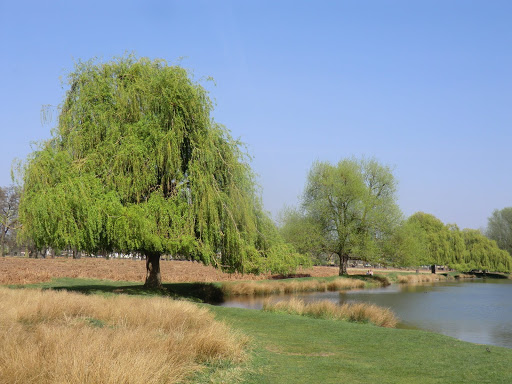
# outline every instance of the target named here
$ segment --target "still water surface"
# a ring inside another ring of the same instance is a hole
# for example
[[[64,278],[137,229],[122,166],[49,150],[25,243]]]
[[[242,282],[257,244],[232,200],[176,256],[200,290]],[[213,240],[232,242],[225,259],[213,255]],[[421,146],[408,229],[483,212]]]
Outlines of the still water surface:
[[[472,281],[440,283],[421,285],[393,285],[383,288],[343,292],[325,292],[297,294],[293,296],[309,301],[328,299],[341,304],[353,301],[363,301],[391,308],[400,319],[403,327],[419,328],[436,332],[474,343],[488,344],[512,348],[512,280],[477,279]],[[256,297],[249,298],[235,298],[221,304],[225,306],[261,309],[263,302],[266,298]],[[281,295],[274,298],[281,300],[289,299],[292,295]]]

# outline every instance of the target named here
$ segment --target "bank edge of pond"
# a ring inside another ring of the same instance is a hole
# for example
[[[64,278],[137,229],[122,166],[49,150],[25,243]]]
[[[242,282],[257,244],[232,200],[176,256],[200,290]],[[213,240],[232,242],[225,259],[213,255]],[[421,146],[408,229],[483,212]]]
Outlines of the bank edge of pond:
[[[313,277],[291,278],[277,280],[271,280],[232,282],[217,283],[226,297],[237,296],[263,296],[268,295],[307,292],[337,291],[355,289],[372,288],[390,285],[391,281],[384,276],[378,275],[373,276],[367,275],[352,275],[345,277],[332,276],[330,277]]]
[[[343,322],[279,313],[273,313],[243,309],[211,306],[211,310],[216,314],[216,318],[241,331],[252,339],[251,359],[236,382],[251,383],[336,383],[340,382],[361,383],[371,382],[392,383],[479,383],[483,382],[502,383],[512,382],[512,371],[508,368],[512,357],[512,350],[506,348],[473,344],[442,335],[425,331],[383,328],[367,324]],[[197,383],[210,382],[208,377],[203,376]]]
[[[212,306],[204,304],[221,319],[252,338],[251,359],[246,365],[217,370],[217,379],[210,377],[207,370],[193,382],[210,382],[278,383],[333,383],[341,381],[359,383],[372,381],[394,383],[436,383],[440,382],[461,383],[483,382],[504,383],[512,382],[512,373],[509,369],[509,363],[512,359],[512,350],[506,348],[473,344],[457,340],[450,337],[419,330],[385,329],[371,325],[310,318],[279,313],[268,313],[243,309]],[[139,284],[77,279],[58,279],[44,288],[70,289],[86,293],[102,293],[114,294],[123,293],[140,294]],[[147,293],[151,295],[167,295],[168,291]],[[184,290],[198,284],[191,283],[179,288]],[[169,284],[170,289],[175,289],[175,285]],[[232,376],[233,381],[225,379]]]
[[[434,274],[398,272],[389,272],[384,274],[366,275],[352,275],[344,276],[285,278],[277,280],[243,281],[231,282],[213,283],[219,286],[222,291],[224,296],[228,297],[239,296],[257,296],[292,293],[311,292],[337,291],[355,289],[371,288],[387,286],[393,283],[409,284],[444,281],[451,279],[473,278],[477,276],[455,272],[443,274]]]

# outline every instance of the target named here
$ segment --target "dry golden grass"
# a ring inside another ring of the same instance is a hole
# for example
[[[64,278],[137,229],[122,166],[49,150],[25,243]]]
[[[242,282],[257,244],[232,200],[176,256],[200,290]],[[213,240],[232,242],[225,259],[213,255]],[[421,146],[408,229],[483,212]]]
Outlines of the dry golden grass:
[[[357,322],[370,322],[378,326],[394,328],[398,321],[393,312],[388,308],[383,308],[373,304],[361,303],[347,303],[340,306],[328,300],[318,301],[307,303],[300,299],[292,298],[291,300],[274,302],[266,301],[263,310],[273,312],[283,312],[320,318],[324,318]]]
[[[190,303],[158,298],[138,298],[123,296],[108,297],[88,296],[65,292],[30,290],[13,290],[0,287],[0,383],[145,383],[177,383],[200,369],[202,363],[222,360],[239,361],[244,358],[244,347],[247,340],[233,333],[222,323],[215,321],[211,313]]]
[[[430,274],[413,274],[409,275],[400,275],[396,278],[398,283],[407,284],[411,284],[429,282],[434,282],[446,280],[446,278],[444,275]]]
[[[457,275],[456,278],[461,279],[470,279],[475,278],[475,275],[467,274],[465,274],[461,273]]]
[[[344,278],[339,278],[335,280],[326,282],[314,280],[296,281],[279,281],[257,282],[250,281],[248,282],[224,283],[221,288],[226,296],[241,296],[264,295],[302,292],[325,291],[335,291],[349,289],[362,288],[366,285],[363,281],[359,280]]]

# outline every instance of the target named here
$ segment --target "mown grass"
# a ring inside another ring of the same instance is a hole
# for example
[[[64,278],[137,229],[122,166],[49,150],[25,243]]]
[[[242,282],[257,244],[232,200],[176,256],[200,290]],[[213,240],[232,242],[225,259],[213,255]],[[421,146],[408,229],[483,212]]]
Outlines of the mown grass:
[[[512,372],[509,367],[512,357],[511,349],[467,343],[445,336],[418,330],[409,330],[377,327],[372,325],[314,318],[289,314],[220,307],[213,307],[212,311],[222,320],[251,337],[252,359],[236,383],[270,383],[274,384],[303,383],[405,383],[437,384],[442,383],[512,383]],[[203,375],[193,382],[209,383],[210,378]]]
[[[131,297],[124,295],[106,297],[48,290],[22,289],[15,290],[0,287],[0,383],[145,383],[178,383],[200,370],[207,364],[215,364],[227,361],[239,363],[245,358],[245,346],[247,338],[234,332],[221,322],[216,321],[208,309],[187,302],[155,297],[151,298]]]
[[[306,303],[300,299],[293,298],[285,301],[266,301],[263,306],[263,310],[269,312],[282,312],[318,318],[340,320],[365,323],[369,322],[378,326],[393,328],[397,325],[398,320],[394,314],[390,309],[367,303],[347,303],[340,305],[328,300],[322,300]]]

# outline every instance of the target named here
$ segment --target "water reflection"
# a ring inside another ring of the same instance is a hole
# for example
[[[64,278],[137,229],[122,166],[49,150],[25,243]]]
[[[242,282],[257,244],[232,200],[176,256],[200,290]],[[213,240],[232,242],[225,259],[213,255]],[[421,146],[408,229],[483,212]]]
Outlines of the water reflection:
[[[508,280],[479,279],[474,281],[422,284],[418,285],[393,285],[388,287],[357,291],[304,293],[292,295],[282,295],[272,296],[272,300],[288,300],[291,296],[300,298],[307,302],[326,299],[342,304],[346,302],[359,301],[373,303],[382,306],[391,308],[401,320],[403,327],[425,329],[451,336],[459,339],[476,343],[497,345],[512,348],[512,281]],[[255,297],[249,298],[235,298],[223,304],[225,306],[261,309],[264,301],[269,298]]]

